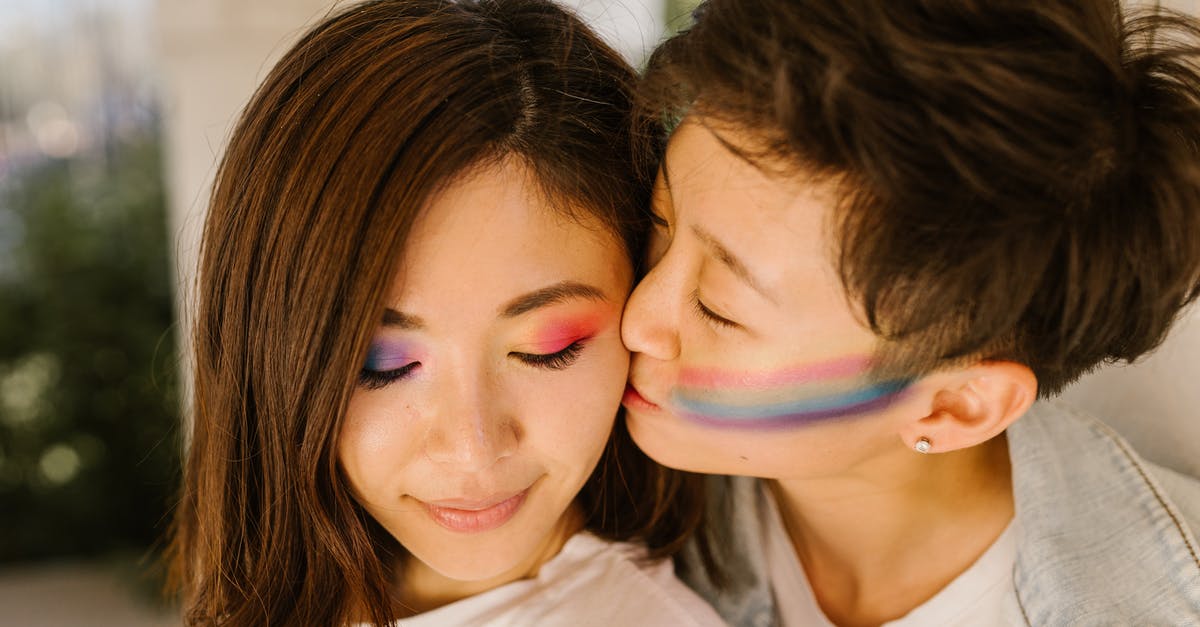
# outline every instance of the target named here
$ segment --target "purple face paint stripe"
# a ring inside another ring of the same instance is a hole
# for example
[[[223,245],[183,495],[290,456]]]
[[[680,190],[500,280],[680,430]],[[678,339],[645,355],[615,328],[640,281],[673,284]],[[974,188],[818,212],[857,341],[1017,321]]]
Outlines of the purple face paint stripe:
[[[683,411],[679,415],[702,426],[726,428],[768,430],[778,430],[796,428],[819,422],[855,417],[872,412],[881,411],[900,399],[907,392],[907,388],[855,405],[791,414],[770,416],[759,418],[722,418]]]

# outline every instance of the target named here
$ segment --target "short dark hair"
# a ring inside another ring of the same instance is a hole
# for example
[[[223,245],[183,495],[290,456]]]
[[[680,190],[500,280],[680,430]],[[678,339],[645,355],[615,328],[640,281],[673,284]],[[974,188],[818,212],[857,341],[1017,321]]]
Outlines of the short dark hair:
[[[836,213],[834,257],[846,291],[882,342],[876,363],[881,372],[919,374],[967,359],[1008,359],[1026,364],[1037,374],[1041,395],[1050,395],[1099,363],[1134,359],[1159,345],[1177,314],[1200,292],[1200,29],[1195,19],[1163,10],[1128,15],[1116,0],[929,0],[917,3],[864,0],[709,0],[696,12],[696,24],[655,51],[641,90],[645,109],[675,118],[688,114],[732,125],[758,139],[748,159],[786,165],[786,176],[806,176],[836,184],[842,201]]]
[[[437,190],[473,169],[510,157],[519,160],[555,207],[598,222],[623,243],[636,267],[650,223],[648,207],[657,155],[644,138],[659,134],[648,119],[634,119],[634,70],[577,18],[549,0],[381,0],[348,7],[312,28],[273,68],[241,116],[218,170],[205,226],[196,298],[194,416],[180,502],[175,512],[171,553],[175,590],[182,594],[187,624],[267,625],[341,625],[365,619],[390,625],[394,587],[389,564],[404,554],[390,535],[357,503],[337,461],[336,438],[413,222]],[[586,529],[606,538],[644,540],[653,556],[677,551],[699,519],[701,493],[695,478],[661,467],[639,452],[619,418],[604,454],[578,497]]]

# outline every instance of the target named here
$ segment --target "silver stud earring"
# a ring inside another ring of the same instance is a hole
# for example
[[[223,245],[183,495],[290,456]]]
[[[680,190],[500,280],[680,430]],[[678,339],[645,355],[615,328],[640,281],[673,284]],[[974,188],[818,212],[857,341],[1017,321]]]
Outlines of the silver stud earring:
[[[923,454],[931,452],[932,447],[932,443],[928,438],[922,437],[914,444],[914,449],[918,452]]]

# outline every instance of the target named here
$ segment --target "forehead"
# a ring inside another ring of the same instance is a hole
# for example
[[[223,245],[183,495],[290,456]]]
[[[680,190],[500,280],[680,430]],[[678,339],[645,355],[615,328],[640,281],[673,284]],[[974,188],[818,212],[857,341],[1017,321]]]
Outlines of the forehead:
[[[467,172],[432,198],[417,219],[407,241],[388,302],[402,304],[406,311],[448,309],[458,311],[494,306],[512,297],[566,280],[585,282],[623,297],[631,278],[630,262],[617,235],[582,209],[568,216],[562,208],[546,199],[523,165],[511,159],[498,164]]]
[[[671,216],[682,230],[697,226],[718,238],[770,283],[786,292],[801,289],[814,278],[811,273],[816,272],[824,282],[830,277],[834,246],[829,234],[836,198],[832,185],[806,180],[799,175],[789,176],[770,174],[736,153],[727,145],[748,146],[753,145],[748,135],[724,128],[710,128],[690,118],[684,122],[673,135],[667,150],[656,200],[659,207],[677,215]]]

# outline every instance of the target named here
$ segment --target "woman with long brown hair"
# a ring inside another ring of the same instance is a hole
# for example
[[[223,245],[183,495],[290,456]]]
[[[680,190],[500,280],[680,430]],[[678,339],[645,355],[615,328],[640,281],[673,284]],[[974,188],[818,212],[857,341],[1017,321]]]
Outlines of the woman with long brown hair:
[[[195,413],[171,556],[188,623],[240,625],[449,624],[720,624],[714,612],[676,580],[668,560],[698,521],[698,497],[684,476],[655,465],[633,447],[617,413],[629,362],[618,327],[646,234],[648,194],[655,165],[653,122],[636,119],[629,94],[634,72],[578,20],[546,0],[384,0],[353,6],[315,26],[273,69],[244,112],[220,166],[205,229],[195,324]]]

